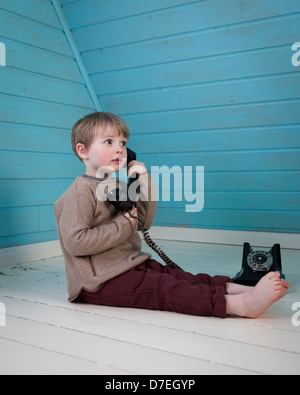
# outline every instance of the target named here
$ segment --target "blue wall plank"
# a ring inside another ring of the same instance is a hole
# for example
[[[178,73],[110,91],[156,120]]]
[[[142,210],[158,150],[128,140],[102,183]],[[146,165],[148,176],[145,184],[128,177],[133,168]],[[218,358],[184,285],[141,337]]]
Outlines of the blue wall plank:
[[[259,169],[263,169],[269,171],[276,171],[294,170],[300,167],[300,148],[293,150],[279,150],[243,151],[235,152],[234,154],[225,152],[200,153],[194,152],[188,153],[184,153],[157,155],[148,155],[144,154],[139,157],[150,167],[155,165],[160,167],[165,165],[171,168],[174,166],[194,166],[204,166],[206,172],[217,171],[234,171],[238,169],[240,171],[256,171]]]
[[[291,46],[293,42],[296,42],[299,34],[299,28],[300,16],[298,12],[289,16],[285,16],[269,20],[256,21],[254,24],[236,25],[214,29],[202,30],[198,32],[174,35],[163,38],[155,39],[139,42],[134,42],[130,44],[114,46],[105,48],[101,48],[101,42],[98,43],[99,48],[93,51],[86,51],[82,48],[82,55],[91,74],[105,71],[118,70],[126,68],[135,67],[180,61],[191,59],[216,56],[235,53],[241,51],[246,51],[285,45]]]
[[[291,45],[286,45],[260,50],[255,50],[223,55],[217,55],[212,58],[208,57],[154,65],[146,65],[141,67],[117,70],[91,74],[91,78],[98,94],[102,96],[115,93],[130,92],[166,87],[179,86],[211,82],[242,79],[242,78],[283,74],[288,72],[293,73],[299,73],[292,63],[287,61],[291,54]]]
[[[101,6],[101,13],[99,13],[99,0],[85,0],[78,2],[77,1],[73,2],[61,0],[61,4],[72,3],[64,5],[64,10],[65,14],[68,19],[71,29],[84,26],[95,24],[102,22],[106,22],[117,19],[142,14],[153,11],[162,10],[171,6],[173,7],[185,4],[191,3],[191,0],[142,0],[130,2],[131,1],[117,0],[111,0],[105,3],[105,6]]]
[[[6,241],[9,240],[9,236],[13,236],[16,241],[16,236],[22,237],[27,234],[31,234],[31,235],[45,232],[50,233],[48,232],[54,233],[56,229],[55,219],[53,211],[53,205],[49,206],[21,207],[20,208],[0,209],[0,213],[2,220],[0,224],[0,243],[1,247],[6,247]]]
[[[9,151],[2,151],[0,158],[0,179],[21,179],[25,178],[28,179],[45,178],[43,179],[52,178],[71,178],[74,176],[84,173],[84,169],[82,163],[72,154],[39,153],[31,152]]]
[[[84,107],[91,109],[93,106],[91,99],[83,83],[72,82],[38,74],[30,72],[18,70],[7,67],[0,71],[3,79],[1,85],[1,92],[7,94],[29,98],[39,99],[38,100]]]
[[[0,122],[0,130],[1,150],[18,151],[44,152],[49,153],[72,153],[72,150],[70,142],[70,130],[68,129],[45,127],[29,125]]]
[[[3,208],[13,208],[33,206],[51,206],[67,189],[74,180],[74,178],[70,178],[60,179],[56,178],[50,179],[42,178],[38,179],[20,179],[0,179],[0,188],[1,192],[0,197],[0,206]]]
[[[201,130],[201,132],[194,130],[185,130],[184,133],[175,131],[152,134],[138,134],[133,136],[134,145],[139,148],[139,154],[155,153],[162,154],[169,152],[177,153],[178,149],[178,144],[180,140],[180,152],[198,151],[200,152],[223,151],[246,150],[267,149],[272,149],[295,148],[299,140],[299,125],[291,124],[293,125],[277,125],[265,127],[261,126],[254,128],[255,127],[234,128],[214,130]],[[168,145],[164,144],[168,138]]]
[[[45,25],[24,17],[1,10],[0,11],[0,36],[6,37],[6,38],[24,43],[65,55],[72,56],[72,54],[65,36],[61,30],[48,25]]]
[[[215,191],[209,192],[206,187],[204,196],[205,206],[205,210],[234,210],[277,211],[300,211],[300,192],[272,191],[267,192],[263,191],[242,191],[233,193],[230,191]],[[170,207],[175,208],[184,209],[186,204],[190,204],[188,200],[178,201],[164,199],[164,196],[162,190],[159,191],[160,201],[159,206],[165,209]],[[170,196],[172,199],[175,193],[172,189]]]
[[[50,127],[70,129],[78,119],[92,110],[93,109],[71,106],[53,102],[43,101],[36,99],[29,99],[24,97],[4,95],[0,93],[0,99],[1,103],[0,110],[0,118],[3,122],[22,123],[46,127]]]
[[[35,47],[23,43],[10,40],[4,37],[0,37],[1,42],[3,42],[9,50],[7,51],[7,55],[9,66],[15,69],[24,70],[43,75],[55,77],[60,79],[82,83],[82,77],[73,56],[67,56],[49,51],[46,49]]]
[[[228,229],[228,223],[230,223],[230,230],[241,230],[275,232],[281,232],[298,233],[300,217],[299,212],[289,211],[250,211],[238,210],[234,211],[230,210],[205,210],[200,213],[192,214],[186,213],[183,207],[180,209],[174,210],[160,208],[160,214],[155,222],[159,226],[165,226],[166,223],[171,222],[172,226],[219,229]],[[285,219],[285,223],[282,223],[283,216]],[[276,235],[274,235],[274,240],[276,240]]]
[[[73,32],[78,44],[79,48],[88,51],[99,48],[99,44],[103,48],[163,37],[175,35],[183,35],[187,33],[211,29],[226,26],[225,40],[227,35],[231,39],[231,25],[244,23],[257,20],[259,11],[259,19],[266,18],[272,18],[300,11],[300,4],[295,2],[263,1],[244,0],[243,3],[236,0],[219,1],[219,2],[206,1],[190,2],[192,3],[179,7],[175,7],[177,2],[170,3],[170,8],[162,9],[157,9],[153,12],[145,12],[136,16],[136,10],[132,9],[132,15],[130,16],[126,13],[121,17],[110,22],[103,23],[102,18],[103,13],[97,11],[99,4],[94,3],[94,20],[92,25],[88,26],[88,19],[81,28],[73,28]],[[85,20],[79,12],[85,4],[81,4],[77,15],[82,17],[83,23]],[[70,14],[70,26],[74,24]],[[129,3],[127,10],[131,9]],[[139,2],[135,1],[135,6]],[[114,2],[110,2],[112,7]]]
[[[233,194],[237,191],[268,191],[272,192],[283,191],[287,191],[296,192],[300,191],[300,170],[282,171],[262,171],[250,172],[236,170],[235,172],[211,172],[205,176],[205,188],[209,191],[228,191]],[[295,194],[296,198],[299,195]],[[230,199],[226,199],[227,202]]]
[[[280,101],[271,103],[253,104],[246,104],[199,109],[187,109],[180,111],[170,111],[129,115],[125,115],[124,118],[127,122],[133,133],[144,133],[173,131],[177,131],[215,129],[247,127],[251,126],[254,127],[262,126],[300,124],[300,111],[299,113],[300,100],[294,101]]]
[[[82,116],[95,110],[52,4],[50,0],[31,0],[10,2],[2,0],[0,12],[0,41],[6,45],[7,65],[0,69],[0,248],[57,239],[57,235],[53,210],[53,203],[84,170],[82,165],[75,157],[70,146],[70,134],[73,124]]]
[[[54,8],[52,6],[51,1],[47,0],[13,0],[15,1],[7,0],[1,0],[1,8],[5,10],[25,17],[50,26],[60,29],[61,27],[57,18],[55,12]]]
[[[298,99],[300,90],[300,72],[291,75],[263,77],[214,83],[204,83],[192,85],[135,92],[102,96],[102,103],[108,111],[113,111],[124,114],[153,112],[158,111],[179,110],[195,108],[203,108],[217,106],[237,104]],[[259,91],[260,95],[255,94]]]
[[[0,209],[1,220],[0,225],[0,237],[7,236],[11,236],[20,234],[25,233],[34,233],[38,232],[38,207],[34,207],[24,208],[18,208]]]

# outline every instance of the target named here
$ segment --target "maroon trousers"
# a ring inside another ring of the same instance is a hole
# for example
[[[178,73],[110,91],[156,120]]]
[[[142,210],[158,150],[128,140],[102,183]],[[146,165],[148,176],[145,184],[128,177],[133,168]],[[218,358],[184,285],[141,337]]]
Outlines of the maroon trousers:
[[[214,316],[223,318],[227,317],[226,310],[226,284],[232,280],[229,277],[221,276],[212,277],[206,274],[199,274],[195,275],[162,265],[154,260],[150,259],[127,272],[108,281],[98,291],[94,293],[82,290],[80,297],[83,301],[92,304],[146,309],[176,312],[186,314],[202,316]]]

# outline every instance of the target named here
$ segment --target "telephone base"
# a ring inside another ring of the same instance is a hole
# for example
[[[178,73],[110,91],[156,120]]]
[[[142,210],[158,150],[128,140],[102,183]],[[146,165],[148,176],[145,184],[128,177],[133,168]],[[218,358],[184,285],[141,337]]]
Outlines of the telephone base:
[[[238,284],[250,286],[254,286],[268,273],[272,271],[276,271],[280,273],[281,278],[285,279],[285,276],[282,271],[281,255],[280,250],[280,245],[276,244],[268,251],[254,251],[251,247],[249,243],[244,243],[243,258],[242,267],[240,271],[236,275],[233,279],[233,282]]]

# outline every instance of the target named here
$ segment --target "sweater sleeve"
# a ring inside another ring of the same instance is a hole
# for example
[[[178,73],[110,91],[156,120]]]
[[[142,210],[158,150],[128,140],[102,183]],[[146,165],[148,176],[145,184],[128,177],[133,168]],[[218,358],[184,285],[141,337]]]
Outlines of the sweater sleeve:
[[[74,256],[86,256],[98,254],[117,246],[129,238],[133,232],[130,221],[124,215],[120,213],[114,217],[99,226],[92,226],[97,202],[96,201],[92,191],[78,188],[73,194],[69,194],[64,201],[60,211],[58,222],[63,245],[68,253]],[[104,206],[105,203],[98,203]]]
[[[137,201],[138,216],[143,223],[143,225],[139,224],[139,231],[143,228],[149,229],[152,225],[154,221],[157,210],[157,188],[150,175],[148,171],[140,176],[138,180],[140,185],[140,198],[138,202]]]

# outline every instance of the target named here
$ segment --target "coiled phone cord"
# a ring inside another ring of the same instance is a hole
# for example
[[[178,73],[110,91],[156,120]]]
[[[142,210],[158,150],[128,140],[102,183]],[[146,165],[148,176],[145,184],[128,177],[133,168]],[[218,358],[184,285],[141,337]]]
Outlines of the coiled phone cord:
[[[165,262],[167,266],[169,266],[174,269],[179,269],[177,270],[185,271],[184,270],[169,258],[164,252],[152,239],[149,233],[146,228],[143,227],[141,231],[143,235],[144,239],[146,243],[152,250],[156,252],[159,257]],[[130,209],[128,212],[131,217],[138,220],[143,225],[144,225],[141,220],[141,219],[137,217],[132,215]]]

